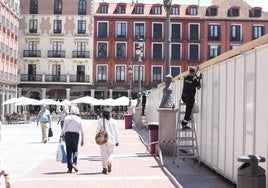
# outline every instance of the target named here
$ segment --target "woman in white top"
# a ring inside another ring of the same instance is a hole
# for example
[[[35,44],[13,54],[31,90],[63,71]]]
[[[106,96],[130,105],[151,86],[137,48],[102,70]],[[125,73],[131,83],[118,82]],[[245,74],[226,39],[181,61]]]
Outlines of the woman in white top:
[[[72,173],[72,169],[74,169],[77,173],[78,171],[77,166],[78,150],[79,136],[81,133],[81,146],[85,145],[84,144],[84,134],[82,124],[82,119],[78,116],[79,112],[79,110],[76,106],[72,106],[71,109],[71,114],[66,116],[64,122],[59,142],[61,142],[61,139],[64,135],[65,140],[67,157],[67,165],[68,169],[67,173]]]
[[[111,172],[112,164],[112,155],[114,151],[114,146],[118,146],[119,145],[118,138],[118,127],[117,122],[113,119],[111,117],[110,110],[107,108],[103,109],[102,118],[99,119],[98,125],[96,131],[96,133],[100,132],[103,128],[103,122],[106,122],[105,123],[105,130],[108,134],[108,141],[106,144],[100,145],[100,149],[102,162],[103,169],[102,172],[103,174],[107,174],[107,170],[109,172]]]

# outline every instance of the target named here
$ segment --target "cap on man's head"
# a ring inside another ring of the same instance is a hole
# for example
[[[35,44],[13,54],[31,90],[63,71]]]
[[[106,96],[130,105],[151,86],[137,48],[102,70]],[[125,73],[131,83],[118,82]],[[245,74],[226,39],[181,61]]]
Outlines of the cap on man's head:
[[[103,112],[110,112],[110,109],[106,107],[103,109]]]
[[[195,72],[195,68],[190,67],[189,70],[189,72]]]

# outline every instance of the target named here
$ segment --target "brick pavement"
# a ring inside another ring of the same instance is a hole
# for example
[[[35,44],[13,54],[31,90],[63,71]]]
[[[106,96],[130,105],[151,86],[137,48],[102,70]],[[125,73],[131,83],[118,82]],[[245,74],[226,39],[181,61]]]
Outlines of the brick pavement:
[[[96,121],[87,121],[88,123],[85,127],[85,145],[79,148],[79,158],[78,163],[79,173],[66,174],[67,169],[66,164],[62,164],[56,161],[55,158],[47,158],[38,166],[21,178],[12,183],[12,188],[58,188],[56,187],[73,188],[94,187],[98,188],[107,187],[111,188],[115,187],[117,188],[124,187],[132,188],[136,187],[143,188],[141,187],[159,188],[180,187],[179,183],[172,176],[172,175],[163,170],[165,168],[159,164],[154,156],[148,153],[145,146],[141,142],[137,132],[132,129],[125,129],[123,120],[118,122],[119,124],[119,131],[120,145],[115,150],[115,156],[114,156],[112,173],[105,175],[101,174],[102,167],[101,165],[99,147],[95,144],[94,139],[96,125]]]

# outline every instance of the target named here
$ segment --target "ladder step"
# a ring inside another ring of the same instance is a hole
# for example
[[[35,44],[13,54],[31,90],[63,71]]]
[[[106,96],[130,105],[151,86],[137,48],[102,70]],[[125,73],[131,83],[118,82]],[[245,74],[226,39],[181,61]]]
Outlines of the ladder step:
[[[178,140],[181,141],[195,141],[197,139],[193,137],[179,137]]]
[[[189,149],[187,150],[192,149],[197,149],[197,147],[192,145],[179,145],[180,150],[184,150]]]

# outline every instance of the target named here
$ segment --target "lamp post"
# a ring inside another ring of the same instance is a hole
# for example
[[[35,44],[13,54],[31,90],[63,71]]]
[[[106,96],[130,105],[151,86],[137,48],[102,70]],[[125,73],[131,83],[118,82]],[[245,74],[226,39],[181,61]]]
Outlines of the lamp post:
[[[129,65],[128,70],[130,81],[130,90],[129,103],[129,107],[131,107],[132,93],[132,79],[133,69],[132,62],[130,62]]]
[[[170,63],[170,58],[171,48],[170,41],[171,43],[170,34],[170,11],[172,4],[172,0],[163,0],[164,5],[166,12],[166,54],[166,75],[164,79],[165,81],[165,86],[163,90],[163,95],[161,103],[159,107],[160,108],[172,108],[173,106],[172,95],[171,97],[172,90],[170,86],[172,79]]]
[[[137,102],[136,107],[140,107],[141,105],[141,66],[143,54],[143,39],[139,38],[138,42],[135,47],[136,54],[138,57],[138,65],[139,63],[138,72],[138,98]]]

